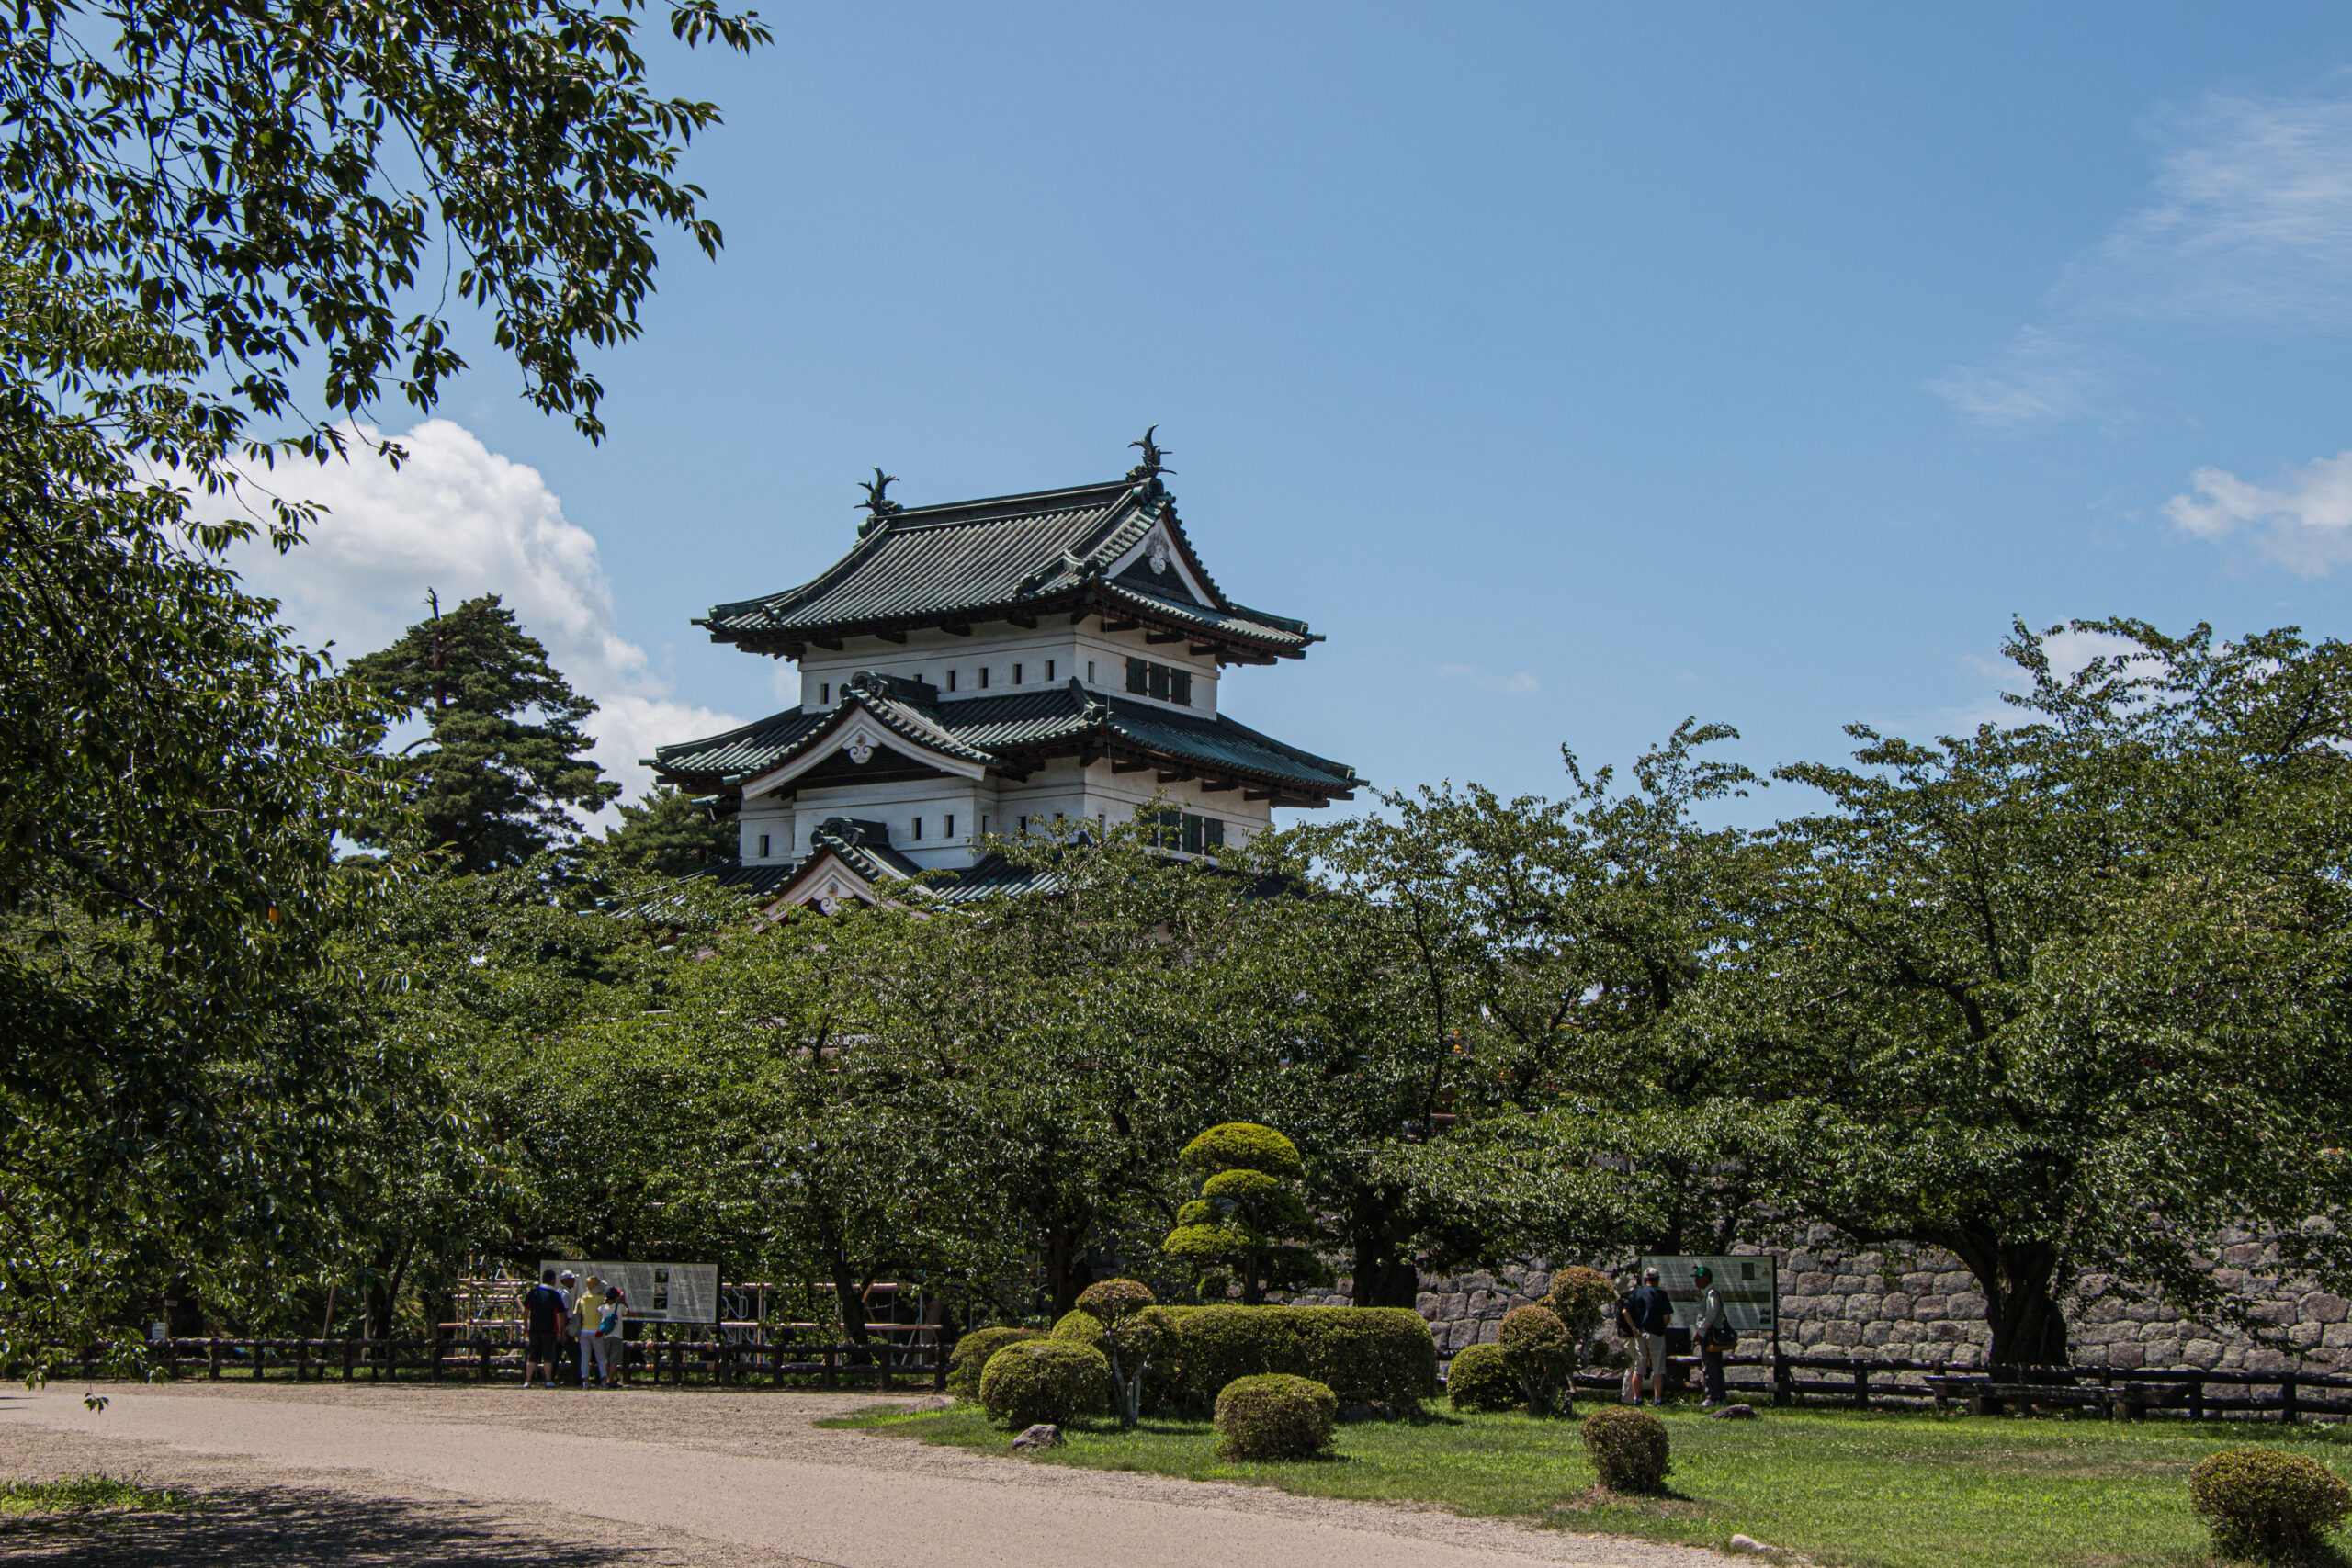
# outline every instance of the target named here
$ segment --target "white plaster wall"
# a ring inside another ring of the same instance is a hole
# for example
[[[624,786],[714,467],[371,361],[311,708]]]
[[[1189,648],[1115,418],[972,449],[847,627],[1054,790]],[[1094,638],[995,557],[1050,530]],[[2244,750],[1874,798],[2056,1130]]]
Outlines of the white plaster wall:
[[[888,830],[890,847],[928,870],[967,866],[975,859],[970,847],[980,832],[980,818],[997,813],[996,790],[987,782],[944,777],[899,783],[843,785],[802,790],[789,813],[799,829],[787,854],[782,840],[775,840],[778,859],[797,860],[808,853],[808,836],[826,819],[838,817],[881,822]],[[913,836],[915,820],[921,818],[924,835],[920,840]],[[946,818],[955,818],[953,835],[947,831]],[[747,816],[754,807],[747,801]]]
[[[1125,695],[1125,659],[1135,656],[1192,672],[1193,699],[1189,706],[1141,697],[1147,704],[1205,718],[1216,716],[1219,667],[1213,656],[1192,656],[1185,643],[1149,644],[1142,631],[1102,633],[1099,618],[1079,627],[1047,623],[1032,631],[1002,622],[982,624],[967,638],[931,629],[910,632],[904,646],[876,637],[849,637],[841,652],[813,649],[800,661],[803,712],[820,712],[840,705],[842,682],[860,670],[926,681],[939,689],[943,703],[1005,695],[1080,679],[1094,690]],[[1013,664],[1023,665],[1023,682],[1012,683]],[[990,672],[987,689],[979,686],[979,670]],[[947,691],[949,671],[956,672],[956,691]],[[1048,660],[1056,666],[1050,680],[1044,671]]]

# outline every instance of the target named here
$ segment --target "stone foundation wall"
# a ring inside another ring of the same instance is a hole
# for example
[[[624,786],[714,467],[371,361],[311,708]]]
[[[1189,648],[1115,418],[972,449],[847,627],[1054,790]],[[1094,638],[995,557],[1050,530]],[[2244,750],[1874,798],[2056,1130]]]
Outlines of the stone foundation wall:
[[[1826,1232],[1815,1232],[1804,1246],[1781,1254],[1781,1344],[1786,1352],[1937,1362],[1962,1368],[1982,1365],[1990,1342],[1983,1295],[1956,1258],[1930,1252],[1863,1251],[1840,1247]],[[2109,1281],[2093,1276],[2066,1305],[2074,1364],[2096,1367],[2326,1372],[2352,1371],[2352,1304],[2346,1298],[2280,1278],[2277,1247],[2257,1237],[2240,1235],[2226,1246],[2217,1275],[2226,1286],[2256,1296],[2262,1318],[2282,1329],[2290,1348],[2282,1351],[2187,1322],[2157,1300],[2107,1290]],[[1537,1265],[1447,1277],[1423,1276],[1417,1304],[1431,1327],[1441,1357],[1498,1337],[1501,1317],[1513,1307],[1541,1299],[1550,1283],[1550,1269]],[[1300,1294],[1295,1303],[1348,1305],[1348,1281],[1340,1280],[1334,1292]],[[1628,1261],[1609,1270],[1625,1285],[1633,1280]]]

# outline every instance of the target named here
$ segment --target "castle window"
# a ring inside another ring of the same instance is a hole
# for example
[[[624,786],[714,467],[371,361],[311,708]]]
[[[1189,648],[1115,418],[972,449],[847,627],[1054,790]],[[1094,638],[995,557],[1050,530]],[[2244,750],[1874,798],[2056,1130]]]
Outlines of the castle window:
[[[1018,816],[1018,831],[1023,834],[1027,833],[1029,818],[1026,815]]]
[[[978,671],[978,684],[980,689],[988,689],[989,682],[989,670],[986,667],[981,667]]]
[[[980,822],[980,833],[984,837],[989,833],[989,818],[983,813]]]
[[[758,839],[758,858],[764,860],[770,857],[771,852],[771,836],[766,834],[761,834]]]
[[[1159,700],[1170,700],[1170,667],[1153,662],[1148,668],[1149,695]]]
[[[957,671],[952,668],[947,672],[947,691],[952,693],[957,690]]]
[[[919,816],[911,820],[911,837],[913,840],[920,841],[922,837],[922,819]]]
[[[1086,682],[1090,686],[1095,682],[1095,664],[1093,660],[1088,660],[1086,667]]]
[[[831,705],[830,683],[820,685],[820,705]]]
[[[943,837],[952,840],[955,836],[955,817],[951,814],[944,816],[944,824]]]
[[[1126,691],[1132,694],[1145,695],[1187,706],[1191,705],[1191,671],[1130,657],[1126,661]]]
[[[1023,665],[1016,661],[1012,668],[1012,684],[1018,685],[1023,683]]]
[[[1189,671],[1171,668],[1170,675],[1170,691],[1169,699],[1177,705],[1190,706],[1192,702],[1191,690],[1192,674]]]
[[[1054,681],[1056,674],[1056,661],[1048,659],[1046,662],[1045,681],[1049,683]]]
[[[1130,657],[1126,660],[1126,691],[1133,694],[1148,694],[1148,665],[1144,660]]]

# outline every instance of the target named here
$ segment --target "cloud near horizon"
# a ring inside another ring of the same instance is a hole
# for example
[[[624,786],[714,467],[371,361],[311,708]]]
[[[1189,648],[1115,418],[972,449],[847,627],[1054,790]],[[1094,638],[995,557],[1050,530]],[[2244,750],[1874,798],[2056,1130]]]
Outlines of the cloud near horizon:
[[[2352,450],[2330,458],[2315,460],[2269,486],[2248,482],[2223,469],[2201,467],[2191,475],[2191,492],[2176,495],[2165,503],[2165,514],[2184,532],[2217,543],[2249,529],[2261,554],[2304,576],[2326,576],[2334,566],[2352,561]]]
[[[1440,677],[1451,679],[1467,679],[1479,689],[1509,694],[1531,694],[1541,690],[1540,681],[1533,673],[1522,671],[1505,674],[1485,671],[1476,666],[1462,664],[1445,664],[1438,668]]]
[[[354,442],[350,458],[313,468],[277,468],[271,479],[327,508],[301,545],[282,557],[264,547],[241,547],[232,559],[252,591],[279,599],[282,617],[314,647],[331,641],[342,660],[387,645],[426,614],[425,593],[435,589],[446,604],[494,592],[576,688],[600,705],[584,726],[597,740],[591,755],[632,799],[651,784],[651,774],[638,761],[656,745],[729,728],[743,721],[731,715],[674,700],[667,682],[653,676],[645,649],[623,637],[595,537],[563,516],[561,504],[537,470],[492,452],[465,426],[436,417],[396,438],[408,456],[397,470]]]

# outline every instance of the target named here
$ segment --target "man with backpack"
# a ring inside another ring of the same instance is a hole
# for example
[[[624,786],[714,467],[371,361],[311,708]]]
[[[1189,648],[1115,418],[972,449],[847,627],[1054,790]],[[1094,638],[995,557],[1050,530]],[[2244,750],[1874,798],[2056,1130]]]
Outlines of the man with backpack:
[[[1635,1403],[1639,1403],[1639,1382],[1645,1371],[1652,1384],[1652,1402],[1660,1408],[1666,1404],[1667,1344],[1673,1311],[1670,1296],[1660,1287],[1658,1269],[1653,1267],[1644,1269],[1642,1285],[1626,1299],[1625,1311],[1634,1329],[1637,1348],[1634,1386]]]

